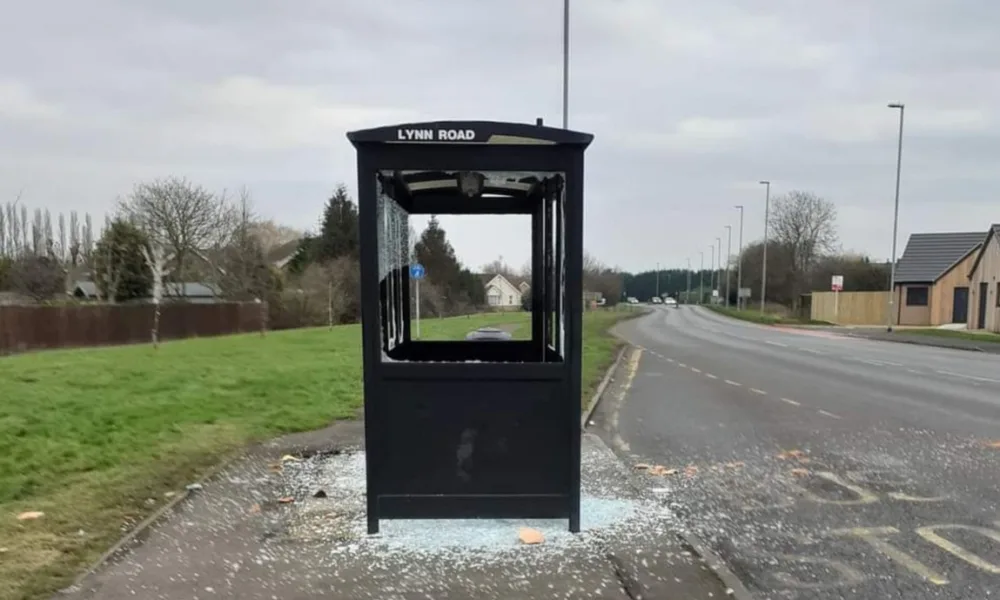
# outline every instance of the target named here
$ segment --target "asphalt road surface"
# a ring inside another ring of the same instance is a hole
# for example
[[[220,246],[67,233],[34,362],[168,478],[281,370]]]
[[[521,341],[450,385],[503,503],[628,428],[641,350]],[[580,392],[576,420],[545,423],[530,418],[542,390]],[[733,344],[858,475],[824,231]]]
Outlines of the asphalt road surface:
[[[687,527],[717,552],[757,598],[879,599],[970,598],[1000,597],[1000,356],[843,337],[825,331],[778,329],[734,321],[698,307],[658,308],[653,314],[621,325],[618,332],[639,348],[631,363],[628,392],[606,400],[598,419],[618,451],[634,463],[668,468],[666,475],[647,475],[650,487],[681,516]]]

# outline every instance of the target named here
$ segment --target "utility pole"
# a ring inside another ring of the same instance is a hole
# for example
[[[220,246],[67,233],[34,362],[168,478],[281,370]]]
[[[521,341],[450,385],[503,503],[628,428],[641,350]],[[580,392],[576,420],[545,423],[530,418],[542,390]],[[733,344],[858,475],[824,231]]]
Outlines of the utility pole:
[[[703,302],[704,296],[703,290],[704,268],[704,251],[700,251],[701,259],[699,277],[699,296],[698,303],[700,306]]]
[[[763,315],[765,311],[766,295],[767,258],[768,240],[769,210],[770,181],[765,180],[758,183],[766,186],[765,211],[764,238],[762,265],[761,300],[761,314]]]
[[[728,309],[731,288],[730,290],[730,277],[729,270],[731,259],[732,225],[726,225],[728,238],[727,245],[727,250],[725,266],[725,291],[726,289],[725,305]]]
[[[899,125],[895,192],[892,249],[887,315],[887,331],[892,333],[893,329],[894,298],[896,293],[895,288],[895,279],[898,227],[899,200],[900,186],[902,145],[905,105],[901,103],[888,104],[888,108],[899,109]]]
[[[738,250],[737,285],[738,289],[737,308],[741,310],[743,309],[743,299],[739,292],[742,290],[742,265],[743,261],[742,250],[744,207],[743,205],[734,206],[740,211],[740,219],[738,245]]]

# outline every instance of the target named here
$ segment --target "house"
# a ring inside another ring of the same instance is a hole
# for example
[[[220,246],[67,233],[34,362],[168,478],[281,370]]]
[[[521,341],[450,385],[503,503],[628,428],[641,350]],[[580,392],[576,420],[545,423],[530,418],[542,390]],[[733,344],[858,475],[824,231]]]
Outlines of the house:
[[[896,324],[903,326],[937,326],[949,323],[966,323],[968,319],[969,295],[969,273],[985,236],[983,232],[950,232],[946,233],[923,233],[911,235],[896,268],[895,286]]]
[[[211,303],[218,302],[220,294],[215,287],[204,283],[190,282],[188,283],[164,283],[163,297],[164,301],[181,301],[193,303]],[[99,291],[95,283],[91,281],[81,280],[74,283],[69,293],[76,299],[86,301],[100,299]],[[148,302],[147,298],[139,302]]]
[[[521,309],[523,295],[530,290],[530,286],[525,280],[516,279],[512,282],[502,274],[480,274],[479,276],[483,283],[488,306],[504,310]]]
[[[298,238],[273,247],[267,253],[267,261],[277,269],[282,270],[291,262],[298,252],[303,240],[302,238]]]
[[[1000,224],[994,224],[986,235],[969,270],[969,287],[968,328],[986,330],[1000,333]]]

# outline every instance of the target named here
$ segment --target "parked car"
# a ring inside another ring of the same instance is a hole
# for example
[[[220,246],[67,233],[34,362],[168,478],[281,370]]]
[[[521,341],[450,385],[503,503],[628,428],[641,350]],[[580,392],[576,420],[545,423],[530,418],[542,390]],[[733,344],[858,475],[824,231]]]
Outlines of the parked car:
[[[627,299],[627,303],[630,304],[639,304],[639,300],[637,298],[633,297],[628,297]]]
[[[680,307],[676,299],[671,297],[667,297],[664,301],[665,305],[668,306],[676,308]]]
[[[659,297],[655,297],[651,298],[651,303],[656,304],[660,304],[662,303],[662,299]]]

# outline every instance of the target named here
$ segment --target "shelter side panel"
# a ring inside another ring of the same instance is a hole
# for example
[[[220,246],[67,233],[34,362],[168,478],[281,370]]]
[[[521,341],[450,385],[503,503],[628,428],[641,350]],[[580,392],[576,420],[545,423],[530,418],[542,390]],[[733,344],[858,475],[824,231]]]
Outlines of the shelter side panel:
[[[380,472],[377,477],[379,494],[447,494],[451,495],[530,494],[566,494],[571,480],[570,460],[572,434],[580,435],[567,417],[568,386],[565,380],[545,381],[462,380],[444,381],[397,381],[382,382],[381,437],[383,448]]]

